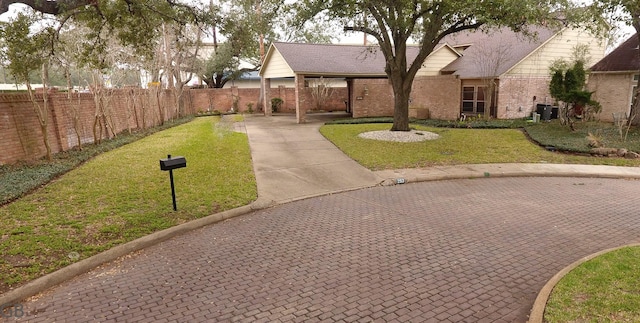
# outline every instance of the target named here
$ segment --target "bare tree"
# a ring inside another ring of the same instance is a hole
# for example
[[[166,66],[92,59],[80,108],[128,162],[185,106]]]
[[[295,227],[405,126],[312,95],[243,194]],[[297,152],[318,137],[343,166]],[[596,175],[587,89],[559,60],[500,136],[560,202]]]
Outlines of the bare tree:
[[[494,39],[487,39],[487,41],[479,42],[473,45],[471,49],[466,49],[477,70],[478,75],[481,80],[483,86],[485,101],[484,116],[488,119],[491,115],[491,111],[494,107],[496,100],[495,96],[498,83],[498,78],[508,64],[511,56],[512,58],[512,48],[508,44],[504,43],[499,36]]]
[[[315,103],[315,110],[323,110],[326,104],[333,92],[332,84],[330,80],[325,79],[321,76],[316,82],[315,81],[311,87],[310,85],[311,94],[314,99]]]
[[[38,119],[46,152],[46,156],[48,160],[52,160],[52,152],[48,137],[48,131],[49,105],[47,85],[49,84],[49,70],[50,60],[52,53],[49,49],[53,48],[52,44],[53,40],[53,29],[46,26],[36,33],[31,33],[30,26],[36,17],[20,13],[11,22],[5,23],[0,23],[0,35],[4,41],[4,45],[1,49],[3,54],[9,61],[9,69],[17,81],[22,82],[26,85],[28,94]],[[42,97],[42,104],[36,99],[35,92],[32,86],[29,73],[38,69],[41,69],[41,74],[43,86]]]
[[[164,46],[165,68],[171,72],[166,74],[169,87],[173,92],[175,100],[176,116],[180,117],[185,113],[183,96],[185,87],[191,80],[196,72],[197,58],[201,43],[200,39],[203,33],[202,28],[179,25],[165,25]]]

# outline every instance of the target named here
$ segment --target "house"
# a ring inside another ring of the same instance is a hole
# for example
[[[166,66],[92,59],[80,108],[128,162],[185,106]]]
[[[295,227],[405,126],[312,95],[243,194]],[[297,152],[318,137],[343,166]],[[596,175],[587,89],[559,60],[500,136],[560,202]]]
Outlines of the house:
[[[602,110],[598,118],[603,121],[615,121],[619,118],[626,118],[629,114],[634,98],[634,94],[637,90],[640,77],[640,63],[639,48],[640,42],[638,38],[638,34],[635,34],[590,68],[588,84],[588,89],[594,92],[593,99],[597,100],[602,106]]]
[[[494,118],[516,118],[529,116],[538,103],[549,104],[553,103],[548,91],[550,76],[549,68],[552,62],[562,58],[570,60],[577,45],[587,45],[592,63],[604,57],[605,43],[586,31],[568,28],[554,30],[544,27],[533,27],[529,29],[531,36],[516,33],[506,28],[460,32],[444,38],[424,61],[414,80],[410,102],[410,110],[426,111],[425,115],[438,119],[457,119],[461,114],[470,115],[484,114],[487,109]],[[298,122],[304,122],[304,115],[310,100],[306,94],[309,78],[328,77],[343,78],[347,86],[345,97],[346,108],[354,117],[373,116],[389,116],[393,114],[393,94],[384,71],[384,57],[376,45],[368,46],[280,43],[274,43],[269,49],[260,72],[264,84],[265,96],[268,101],[271,77],[293,78],[299,95],[295,100]],[[408,61],[413,61],[419,48],[410,45],[407,50]]]

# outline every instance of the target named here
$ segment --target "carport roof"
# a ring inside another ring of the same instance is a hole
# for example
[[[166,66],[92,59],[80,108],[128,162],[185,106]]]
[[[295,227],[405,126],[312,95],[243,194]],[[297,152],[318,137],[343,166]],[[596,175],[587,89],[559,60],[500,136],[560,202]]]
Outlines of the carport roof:
[[[353,76],[362,77],[386,77],[384,56],[377,46],[321,44],[291,43],[277,42],[270,47],[260,74],[263,75],[263,71],[269,63],[269,58],[279,53],[292,71],[296,74],[324,76],[345,77]],[[418,47],[410,46],[407,50],[408,61],[412,62],[418,52]]]

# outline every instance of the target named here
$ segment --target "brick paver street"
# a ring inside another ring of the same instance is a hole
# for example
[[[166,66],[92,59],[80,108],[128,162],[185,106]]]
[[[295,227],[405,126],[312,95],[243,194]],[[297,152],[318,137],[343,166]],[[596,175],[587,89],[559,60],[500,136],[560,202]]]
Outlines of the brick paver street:
[[[344,321],[379,322],[525,322],[537,294],[547,280],[564,267],[582,257],[603,249],[640,241],[640,181],[612,179],[560,178],[489,178],[485,179],[429,182],[365,189],[299,201],[256,212],[188,233],[94,270],[24,303],[28,315],[22,319],[37,322],[72,321],[129,322],[234,322]]]

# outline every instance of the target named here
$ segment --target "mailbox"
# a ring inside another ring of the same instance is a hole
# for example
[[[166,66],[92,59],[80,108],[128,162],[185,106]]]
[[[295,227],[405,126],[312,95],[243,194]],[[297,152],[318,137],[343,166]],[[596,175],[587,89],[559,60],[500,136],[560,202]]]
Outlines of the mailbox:
[[[172,157],[168,154],[166,159],[160,159],[160,169],[163,171],[169,171],[171,188],[173,206],[173,210],[177,212],[177,210],[174,181],[173,176],[173,170],[175,169],[182,168],[186,167],[186,161],[185,157],[181,156]]]
[[[179,156],[175,156],[177,157],[169,157],[165,159],[160,159],[160,169],[164,171],[176,169],[186,167],[186,161],[185,157]]]

